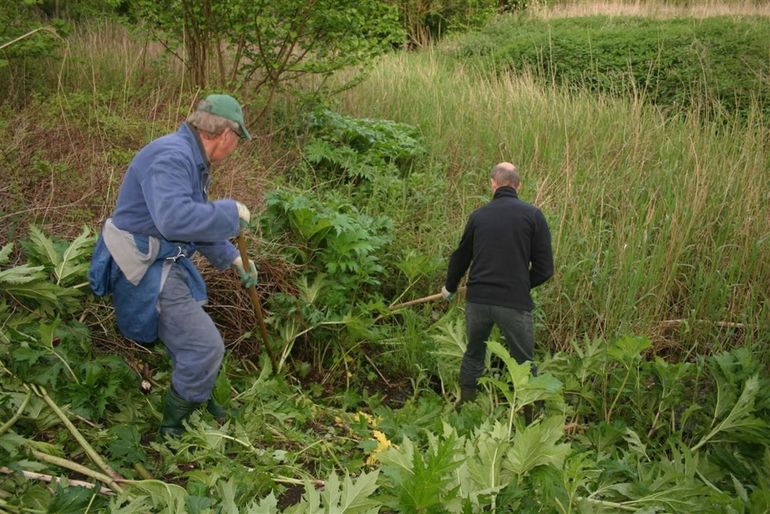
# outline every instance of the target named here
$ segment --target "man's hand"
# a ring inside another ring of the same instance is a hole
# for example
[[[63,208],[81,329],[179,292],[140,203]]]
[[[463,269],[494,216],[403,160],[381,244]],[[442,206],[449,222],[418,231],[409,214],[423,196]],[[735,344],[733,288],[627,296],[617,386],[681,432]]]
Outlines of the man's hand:
[[[457,292],[451,292],[447,290],[445,286],[443,287],[442,288],[441,293],[443,300],[448,301],[446,302],[451,301],[454,297],[456,293]]]
[[[232,267],[238,274],[244,288],[248,289],[257,285],[258,283],[258,274],[254,262],[250,261],[249,264],[249,272],[244,269],[242,260],[239,255],[233,262]]]
[[[250,211],[245,205],[241,203],[236,201],[236,203],[238,214],[240,227],[241,231],[249,228],[250,215]]]

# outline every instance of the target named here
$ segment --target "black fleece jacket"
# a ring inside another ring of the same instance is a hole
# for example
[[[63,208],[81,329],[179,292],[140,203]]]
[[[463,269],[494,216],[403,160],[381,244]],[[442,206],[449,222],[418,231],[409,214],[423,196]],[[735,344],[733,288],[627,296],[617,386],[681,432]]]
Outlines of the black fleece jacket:
[[[470,265],[467,295],[467,302],[501,306],[530,311],[534,308],[529,290],[547,281],[553,274],[553,259],[550,233],[545,217],[539,209],[519,199],[515,189],[508,187],[498,187],[491,202],[472,212],[458,247],[451,256],[445,286],[449,292],[456,291],[460,280]]]

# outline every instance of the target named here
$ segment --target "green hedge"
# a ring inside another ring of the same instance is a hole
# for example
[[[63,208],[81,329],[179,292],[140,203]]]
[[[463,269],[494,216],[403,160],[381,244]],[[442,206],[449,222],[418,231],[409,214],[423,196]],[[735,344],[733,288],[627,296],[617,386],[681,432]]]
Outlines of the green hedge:
[[[726,111],[746,115],[753,101],[757,102],[765,117],[770,119],[770,20],[757,18],[734,18],[720,17],[704,19],[682,18],[666,20],[597,17],[543,20],[510,17],[496,22],[460,41],[453,52],[457,59],[497,72],[533,70],[544,79],[601,92],[620,93],[643,90],[649,100],[661,106],[688,109],[696,105],[717,105]]]

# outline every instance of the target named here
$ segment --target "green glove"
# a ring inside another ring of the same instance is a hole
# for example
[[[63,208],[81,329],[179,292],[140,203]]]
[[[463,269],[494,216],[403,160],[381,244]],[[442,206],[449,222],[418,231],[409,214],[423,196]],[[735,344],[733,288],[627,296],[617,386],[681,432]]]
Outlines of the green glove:
[[[454,297],[456,293],[456,290],[455,292],[451,292],[447,290],[445,286],[443,286],[441,292],[442,298],[446,301],[451,301]]]
[[[233,266],[237,273],[244,288],[248,289],[257,285],[258,283],[258,273],[256,268],[254,262],[249,262],[249,271],[246,271],[243,266],[241,258],[239,257],[234,261]]]

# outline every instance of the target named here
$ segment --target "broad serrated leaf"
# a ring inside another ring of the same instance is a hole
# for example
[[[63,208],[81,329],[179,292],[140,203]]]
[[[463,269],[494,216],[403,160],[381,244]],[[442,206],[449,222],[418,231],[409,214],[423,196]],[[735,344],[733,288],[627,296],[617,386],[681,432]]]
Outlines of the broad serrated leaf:
[[[139,499],[141,503],[145,505],[149,503],[153,509],[143,511],[144,512],[152,511],[160,514],[186,514],[186,503],[187,493],[182,487],[157,480],[143,480],[126,484],[124,491],[118,497],[132,501]],[[125,513],[132,512],[142,512],[142,511],[126,510]]]
[[[321,496],[324,502],[326,510],[329,514],[366,514],[377,511],[380,503],[370,497],[378,487],[376,483],[380,471],[376,470],[370,473],[362,473],[355,482],[346,474],[341,483],[335,472],[329,476]]]
[[[29,239],[34,248],[38,253],[40,258],[44,259],[43,264],[48,265],[54,268],[58,266],[61,262],[61,256],[57,250],[55,249],[53,241],[49,238],[39,229],[36,226],[32,225],[29,230]]]
[[[14,244],[12,243],[7,243],[7,244],[3,246],[0,250],[0,264],[5,264],[8,260],[13,249]]]
[[[48,512],[60,514],[80,514],[86,511],[90,507],[95,507],[94,500],[99,500],[98,489],[90,489],[83,487],[63,487],[57,483],[53,498],[48,507]]]
[[[564,422],[563,418],[556,416],[546,418],[541,422],[532,424],[515,433],[512,446],[507,455],[505,465],[509,470],[519,476],[525,475],[537,466],[548,465],[561,469],[564,460],[570,450],[570,445],[565,443],[557,443],[563,437],[563,428]]]
[[[710,432],[703,436],[699,442],[692,447],[692,451],[696,451],[708,443],[715,443],[719,441],[733,441],[739,439],[742,434],[753,442],[762,442],[766,444],[770,443],[770,426],[767,422],[752,415],[754,411],[754,403],[759,391],[760,383],[758,374],[747,379],[740,396],[730,411]]]
[[[46,279],[48,277],[44,272],[44,266],[32,266],[28,264],[24,264],[19,266],[5,270],[0,272],[0,284],[9,284],[13,285],[22,284],[26,284],[32,282]]]
[[[466,458],[461,467],[467,471],[468,480],[461,484],[462,496],[475,501],[478,496],[483,495],[495,494],[509,482],[508,473],[503,473],[503,463],[510,445],[507,427],[496,421],[491,427],[486,423],[482,424],[475,432],[474,437],[469,438],[465,444]]]
[[[278,502],[271,490],[269,495],[249,505],[244,514],[276,514],[279,512],[278,507]],[[231,513],[224,511],[224,514],[239,514],[237,509]]]
[[[70,285],[73,278],[80,280],[84,279],[90,265],[89,260],[92,245],[94,239],[90,229],[86,226],[77,237],[64,251],[61,256],[61,260],[59,264],[55,266],[54,273],[57,279],[57,284],[62,285]]]

